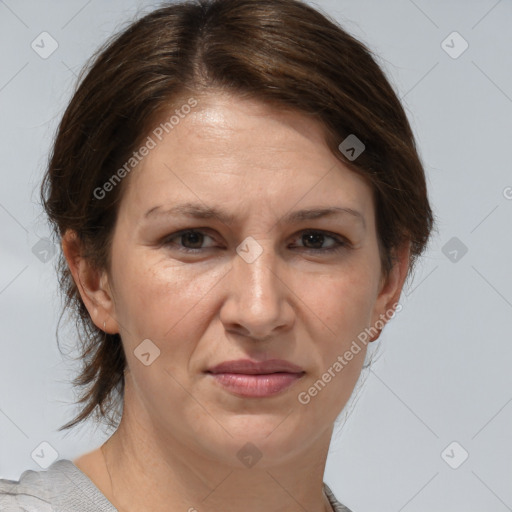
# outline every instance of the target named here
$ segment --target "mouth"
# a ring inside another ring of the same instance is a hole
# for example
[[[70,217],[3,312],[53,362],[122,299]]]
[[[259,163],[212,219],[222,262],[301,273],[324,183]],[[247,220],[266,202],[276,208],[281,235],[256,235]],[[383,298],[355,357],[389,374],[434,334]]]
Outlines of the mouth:
[[[244,359],[245,360],[227,361],[208,369],[205,373],[211,376],[213,380],[225,390],[238,396],[245,397],[260,398],[273,396],[283,392],[303,377],[306,372],[300,367],[288,361],[275,359],[260,362]]]

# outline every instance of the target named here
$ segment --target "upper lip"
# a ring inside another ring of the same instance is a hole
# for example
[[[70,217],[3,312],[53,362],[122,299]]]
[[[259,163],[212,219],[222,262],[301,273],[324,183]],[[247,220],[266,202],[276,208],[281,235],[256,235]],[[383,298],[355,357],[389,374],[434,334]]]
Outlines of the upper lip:
[[[221,373],[254,374],[268,374],[280,372],[293,373],[301,373],[305,372],[302,368],[288,361],[279,359],[271,359],[259,362],[248,359],[241,359],[237,360],[226,361],[208,369],[207,372],[216,374]]]

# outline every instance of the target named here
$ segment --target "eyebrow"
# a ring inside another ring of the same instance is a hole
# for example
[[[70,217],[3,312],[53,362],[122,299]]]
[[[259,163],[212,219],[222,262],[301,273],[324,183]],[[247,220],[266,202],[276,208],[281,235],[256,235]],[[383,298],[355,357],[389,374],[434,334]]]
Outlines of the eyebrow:
[[[163,215],[168,216],[184,216],[199,219],[208,219],[215,218],[227,225],[233,224],[236,218],[236,216],[225,211],[200,204],[190,203],[183,203],[164,210],[160,206],[156,206],[147,211],[144,215],[144,218]],[[365,218],[362,213],[351,208],[345,207],[331,206],[333,207],[315,208],[298,210],[285,215],[280,221],[289,224],[296,223],[307,220],[344,215],[350,215],[360,220],[365,228],[366,226]]]

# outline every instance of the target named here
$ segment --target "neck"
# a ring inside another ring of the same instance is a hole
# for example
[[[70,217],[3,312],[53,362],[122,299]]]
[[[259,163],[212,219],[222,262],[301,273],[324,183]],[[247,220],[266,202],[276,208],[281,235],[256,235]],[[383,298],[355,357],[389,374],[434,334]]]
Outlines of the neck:
[[[319,437],[305,453],[300,452],[293,458],[273,464],[264,464],[264,458],[249,467],[245,467],[234,456],[232,465],[226,464],[213,457],[209,457],[196,447],[187,445],[166,431],[163,436],[151,423],[141,410],[131,407],[126,399],[122,420],[116,432],[102,447],[103,461],[111,482],[102,490],[119,512],[166,512],[170,510],[179,510],[191,512],[212,512],[220,510],[227,512],[243,510],[249,512],[331,512],[332,508],[323,490],[323,477],[332,428]],[[248,448],[247,464],[251,464],[251,452]]]

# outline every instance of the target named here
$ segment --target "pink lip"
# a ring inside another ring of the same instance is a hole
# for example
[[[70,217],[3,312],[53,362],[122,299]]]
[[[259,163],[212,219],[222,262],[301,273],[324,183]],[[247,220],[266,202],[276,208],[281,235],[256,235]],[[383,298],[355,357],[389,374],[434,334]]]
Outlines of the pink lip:
[[[280,393],[290,386],[304,375],[304,370],[298,366],[283,360],[275,359],[259,362],[243,359],[245,360],[227,361],[222,363],[206,371],[212,376],[218,384],[227,390],[242,397],[267,397]]]
[[[285,360],[277,359],[271,359],[264,361],[255,361],[248,359],[240,359],[238,360],[226,361],[208,369],[207,371],[214,374],[221,373],[231,373],[250,374],[254,375],[259,374],[267,374],[280,372],[293,373],[301,373],[305,371],[302,368]]]

